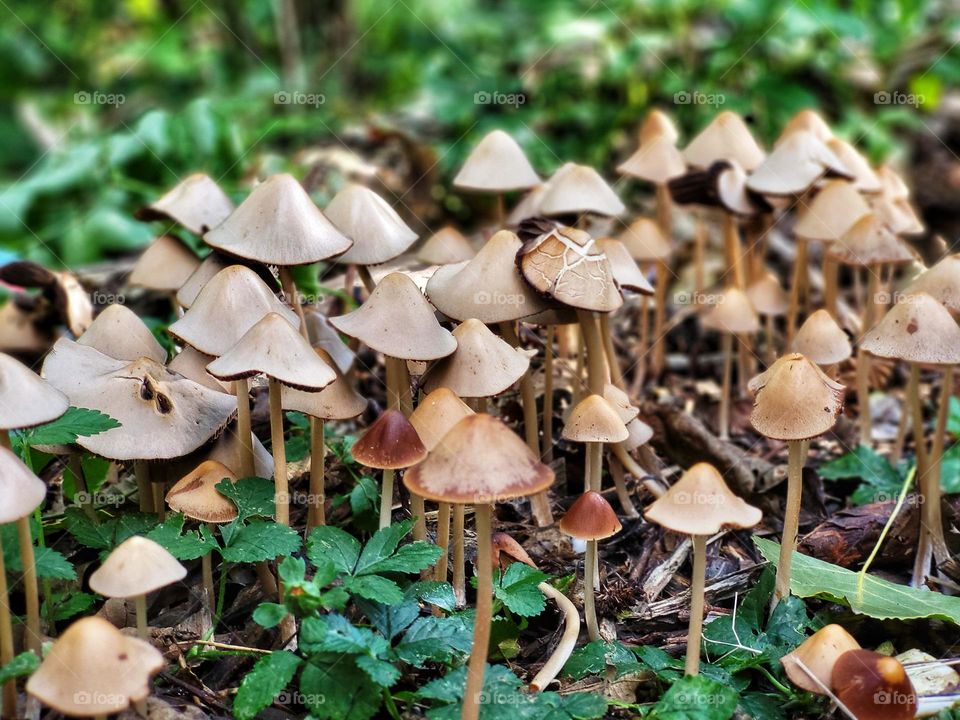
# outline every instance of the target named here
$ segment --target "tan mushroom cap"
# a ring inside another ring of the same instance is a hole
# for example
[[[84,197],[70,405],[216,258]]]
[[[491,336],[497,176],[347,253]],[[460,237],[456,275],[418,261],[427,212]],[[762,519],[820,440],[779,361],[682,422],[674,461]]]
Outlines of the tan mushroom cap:
[[[590,394],[574,406],[563,428],[562,437],[567,440],[578,442],[591,442],[610,443],[621,442],[628,439],[629,435],[625,423],[613,406],[600,395]]]
[[[616,412],[623,423],[628,423],[637,417],[639,413],[639,409],[631,404],[630,399],[627,393],[612,383],[605,383],[603,390],[603,398]]]
[[[764,372],[752,379],[747,387],[756,395],[750,420],[753,427],[765,437],[781,440],[802,440],[818,436],[833,428],[839,413],[843,408],[844,386],[825,375],[818,365],[799,353],[791,353],[780,358]]]
[[[875,266],[885,264],[901,264],[914,261],[916,256],[881,219],[876,213],[868,213],[855,223],[843,236],[828,247],[827,252],[831,257],[843,264],[857,266]]]
[[[0,446],[0,497],[4,498],[0,506],[0,524],[7,524],[28,516],[42,503],[46,495],[46,484],[25,465],[13,451]]]
[[[797,220],[794,230],[796,235],[813,240],[832,241],[840,239],[859,220],[870,212],[870,207],[851,181],[835,179],[826,182],[809,203],[800,206],[797,212]]]
[[[895,658],[864,649],[852,649],[840,656],[834,665],[831,677],[831,686],[837,698],[855,717],[872,720],[912,720],[917,714],[917,693],[903,665]]]
[[[407,468],[420,462],[427,457],[427,450],[414,427],[400,410],[388,409],[358,438],[352,449],[353,458],[364,466],[379,469],[398,469]]]
[[[452,182],[455,187],[471,190],[490,192],[505,192],[528,188],[539,184],[541,180],[530,164],[518,143],[506,132],[498,129],[486,134],[471,152]]]
[[[559,528],[563,533],[579,540],[595,541],[607,538],[618,533],[621,529],[621,525],[611,505],[604,499],[602,495],[594,491],[586,491],[573,503],[559,522]]]
[[[800,130],[792,133],[784,138],[774,149],[764,162],[753,171],[747,181],[747,187],[757,193],[775,196],[791,196],[801,194],[826,175],[838,175],[842,177],[851,177],[850,171],[825,144],[809,131]]]
[[[140,255],[131,272],[127,282],[130,286],[165,292],[176,292],[183,286],[200,265],[200,259],[176,237],[169,235],[161,235]]]
[[[187,571],[165,548],[149,538],[135,535],[127,539],[113,550],[102,564],[89,578],[90,588],[95,592],[106,597],[123,598],[131,598],[144,595],[181,580],[186,577]]]
[[[28,428],[50,422],[62,416],[68,410],[69,402],[66,396],[16,359],[0,352],[0,430],[6,430]]]
[[[612,312],[623,305],[623,297],[615,281],[610,261],[587,232],[568,227],[556,228],[525,244],[518,259],[521,272],[525,280],[538,292],[570,307],[598,312]]]
[[[674,252],[671,243],[663,234],[659,226],[654,220],[644,217],[639,217],[631,223],[619,238],[634,260],[641,263],[653,262],[668,259]]]
[[[826,143],[834,137],[832,130],[820,114],[808,108],[799,111],[788,120],[775,144],[780,144],[784,138],[797,131],[806,131],[811,133],[822,142]]]
[[[304,310],[308,335],[311,343],[315,349],[322,350],[332,361],[331,365],[336,367],[343,373],[348,373],[353,366],[357,356],[342,339],[339,333],[330,323],[325,315],[312,308],[305,308]]]
[[[427,393],[442,387],[448,387],[460,397],[470,398],[491,397],[506,391],[523,376],[529,368],[530,357],[525,350],[513,347],[497,336],[482,321],[470,319],[457,326],[453,333],[457,343],[456,351],[438,362],[426,373],[424,386]]]
[[[849,171],[853,178],[853,185],[861,192],[870,194],[882,192],[883,188],[882,182],[870,165],[867,159],[849,143],[838,138],[833,138],[826,141],[828,147]]]
[[[820,695],[825,695],[831,686],[831,679],[834,666],[841,655],[850,650],[859,649],[860,645],[844,628],[836,624],[828,624],[809,637],[795,649],[781,658],[780,662],[791,682],[801,689]],[[800,665],[801,663],[821,684],[816,683]]]
[[[875,171],[881,182],[883,194],[890,199],[899,200],[907,200],[910,196],[910,190],[908,186],[901,176],[890,165],[884,164]]]
[[[147,326],[136,314],[124,305],[114,304],[108,306],[97,316],[89,327],[77,340],[79,344],[92,347],[113,358],[130,361],[143,357],[148,357],[159,363],[166,363],[167,353]]]
[[[570,214],[591,213],[608,216],[617,216],[625,212],[626,208],[614,191],[593,167],[568,163],[557,170],[548,182],[549,188],[540,201],[539,210],[542,214],[549,216]]]
[[[924,232],[925,226],[917,214],[909,200],[892,199],[882,196],[878,196],[872,199],[871,208],[882,220],[884,224],[888,225],[894,233],[912,235]]]
[[[174,484],[167,493],[165,499],[171,509],[193,519],[203,522],[219,524],[229,522],[238,517],[237,509],[232,501],[215,488],[223,479],[235,484],[238,478],[226,465],[214,460],[206,460]]]
[[[764,161],[765,154],[751,134],[746,124],[740,116],[730,111],[723,111],[714,117],[712,121],[696,135],[682,152],[684,158],[689,165],[700,168],[707,168],[718,160],[729,160],[734,161],[748,172],[753,170]]]
[[[234,264],[221,253],[214,251],[205,257],[196,269],[186,280],[178,290],[176,296],[177,303],[185,308],[190,308],[205,285],[222,270]]]
[[[323,214],[297,180],[287,173],[274,174],[257,186],[233,213],[218,227],[204,234],[204,240],[208,245],[235,256],[283,267],[310,264],[344,253],[352,244]]]
[[[810,315],[798,330],[791,346],[792,351],[801,354],[818,365],[825,366],[841,362],[852,356],[852,346],[847,335],[828,311],[821,309]]]
[[[207,175],[200,173],[194,173],[185,178],[157,200],[137,213],[137,217],[142,220],[169,219],[177,223],[195,235],[201,235],[221,224],[234,210],[233,204],[215,181]]]
[[[207,372],[206,368],[216,357],[200,352],[191,346],[187,345],[168,363],[168,369],[212,390],[230,394],[234,394],[234,384],[230,382],[224,382],[214,377]]]
[[[428,238],[417,253],[417,260],[429,265],[446,265],[468,261],[475,256],[476,252],[466,237],[458,230],[452,226],[448,225],[443,227]]]
[[[391,357],[412,360],[431,360],[445,357],[456,350],[456,341],[450,332],[440,326],[433,308],[413,281],[407,275],[395,272],[384,277],[367,299],[359,308],[345,315],[329,318],[330,324],[344,334],[359,340],[370,348]]]
[[[716,331],[736,334],[745,333],[752,333],[758,331],[760,326],[757,314],[746,294],[737,288],[728,288],[717,298],[716,303],[703,313],[700,319],[702,327]]]
[[[875,356],[899,359],[908,362],[927,364],[960,364],[960,329],[948,310],[928,293],[921,292],[913,294],[893,306],[878,324],[867,333],[861,344],[862,348]]]
[[[404,474],[403,482],[410,491],[428,500],[461,504],[492,503],[535,494],[546,489],[553,483],[554,475],[516,434],[501,421],[485,413],[477,413],[461,419],[430,453],[427,459]]]
[[[623,444],[626,450],[630,452],[648,443],[653,437],[654,433],[653,428],[638,418],[628,421],[626,426],[629,436]]]
[[[906,294],[923,293],[928,294],[953,312],[960,312],[960,255],[953,254],[947,256],[917,277],[906,290]]]
[[[299,332],[277,313],[268,313],[244,334],[237,344],[207,366],[207,371],[216,378],[223,380],[237,380],[261,373],[285,385],[303,390],[321,390],[337,378],[332,368],[323,361]]]
[[[325,215],[341,233],[352,240],[354,244],[336,261],[346,264],[369,265],[384,263],[402,254],[415,242],[418,236],[401,218],[397,212],[378,194],[366,187],[350,183],[338,192],[325,209]]]
[[[15,300],[10,298],[0,308],[0,351],[32,356],[41,354],[47,350],[53,342],[53,338],[45,331],[41,331],[34,323],[32,316],[20,308]]]
[[[659,137],[665,137],[670,143],[675,144],[679,138],[679,133],[670,117],[664,112],[658,109],[654,108],[647,113],[641,126],[639,132],[640,144]]]
[[[30,676],[26,686],[27,692],[44,704],[65,715],[75,717],[96,717],[121,712],[134,702],[144,700],[150,693],[150,677],[165,666],[162,653],[147,642],[125,635],[106,620],[96,616],[89,616],[73,622],[55,643],[37,670]]]
[[[446,387],[439,387],[424,397],[410,416],[409,420],[416,430],[428,452],[432,452],[448,432],[463,418],[475,412],[450,389]]]
[[[647,519],[669,530],[690,535],[713,535],[725,527],[742,528],[752,527],[760,522],[762,514],[760,509],[750,505],[731,491],[716,468],[710,464],[701,462],[690,467],[672,487],[645,510],[644,514]]]
[[[624,244],[619,240],[607,237],[598,239],[596,243],[597,248],[607,256],[616,282],[621,288],[652,296],[654,289]]]
[[[57,289],[58,302],[62,307],[61,312],[64,317],[66,326],[74,336],[79,336],[89,327],[93,320],[93,309],[89,294],[79,281],[76,276],[69,272],[53,272]]]
[[[518,226],[523,220],[541,215],[540,208],[540,203],[549,190],[549,185],[547,181],[535,186],[525,193],[507,216],[506,221],[507,226],[514,227]]]
[[[219,356],[227,352],[262,318],[269,313],[278,313],[295,329],[299,324],[299,320],[294,312],[285,306],[253,271],[241,265],[233,265],[221,271],[205,285],[186,314],[169,327],[169,332],[184,342],[209,355]]]
[[[307,392],[286,386],[282,387],[282,409],[301,412],[309,416],[326,420],[343,420],[358,416],[366,409],[368,401],[354,390],[351,382],[347,380],[324,351],[318,348],[313,349],[321,359],[336,372],[336,380],[318,392]]]
[[[478,319],[485,323],[494,323],[512,321],[544,311],[548,306],[523,280],[516,266],[516,257],[523,244],[514,232],[502,230],[493,235],[474,257],[467,262],[445,266],[438,269],[427,283],[426,295],[441,313],[455,320]]]
[[[658,135],[642,141],[640,147],[629,157],[616,168],[618,173],[638,178],[659,185],[665,184],[670,179],[684,174],[686,166],[683,156],[675,144],[675,139],[665,135]]]
[[[745,292],[750,303],[760,315],[767,315],[776,317],[785,315],[789,308],[789,298],[778,277],[773,272],[765,272],[748,287]]]

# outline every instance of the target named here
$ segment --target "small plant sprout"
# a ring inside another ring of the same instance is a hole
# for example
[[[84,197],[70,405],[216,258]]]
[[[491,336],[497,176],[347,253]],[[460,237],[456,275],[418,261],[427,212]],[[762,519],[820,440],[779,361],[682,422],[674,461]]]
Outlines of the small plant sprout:
[[[699,671],[704,609],[706,550],[707,539],[725,527],[751,528],[761,521],[761,510],[745,502],[730,490],[715,467],[706,463],[698,463],[687,470],[671,488],[644,511],[646,518],[666,529],[691,536],[693,548],[693,564],[690,619],[688,632],[685,671],[686,675],[697,675]]]
[[[852,356],[852,348],[849,337],[837,323],[833,316],[826,309],[820,309],[810,315],[796,333],[791,349],[792,352],[800,353],[820,367],[829,377],[836,377],[837,365]]]
[[[422,263],[429,266],[436,265],[440,266],[464,262],[474,258],[476,252],[467,237],[452,225],[445,225],[427,239],[417,252],[417,259]]]
[[[859,649],[860,645],[841,625],[829,624],[817,631],[792,651],[781,658],[780,662],[792,683],[801,689],[820,695],[826,695],[830,687],[833,670],[838,659],[849,650]]]
[[[220,225],[234,210],[233,203],[214,180],[206,174],[194,173],[185,178],[159,198],[136,213],[137,218],[144,221],[173,221],[194,235],[199,236]]]
[[[840,656],[833,667],[831,685],[837,699],[859,720],[909,720],[917,714],[917,695],[912,683],[904,668],[897,659],[864,649],[852,649]]]
[[[503,197],[504,193],[531,188],[540,184],[541,180],[530,164],[518,143],[507,133],[498,129],[486,134],[468,156],[463,165],[453,180],[454,187],[469,191],[495,194],[497,208],[496,223],[501,226],[504,222],[504,210]]]

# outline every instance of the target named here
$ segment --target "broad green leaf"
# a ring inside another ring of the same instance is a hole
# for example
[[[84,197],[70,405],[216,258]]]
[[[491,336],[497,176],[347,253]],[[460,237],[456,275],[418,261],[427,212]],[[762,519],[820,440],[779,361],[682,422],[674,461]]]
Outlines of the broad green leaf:
[[[336,653],[380,655],[388,649],[389,645],[386,639],[367,628],[355,626],[342,615],[332,613],[327,615],[304,619],[301,628],[300,639],[302,648],[309,653]]]
[[[417,619],[410,627],[395,648],[396,654],[402,661],[421,668],[426,662],[450,663],[469,655],[472,645],[473,623],[473,612],[468,612],[446,617],[425,616]]]
[[[39,548],[34,542],[34,564],[38,578],[72,580],[76,578],[75,570],[69,561],[59,552],[49,547]],[[9,571],[22,572],[23,567],[20,552],[18,529],[16,523],[10,523],[0,527],[2,535],[4,562]],[[29,521],[32,536],[36,537],[37,527],[32,517]]]
[[[75,443],[78,438],[96,435],[121,426],[119,422],[107,415],[96,410],[71,406],[60,418],[49,423],[32,428],[20,431],[19,435],[22,443],[27,446],[67,444]]]
[[[275,513],[275,489],[272,481],[264,478],[256,477],[239,478],[234,484],[225,479],[216,485],[217,490],[232,501],[237,508],[239,521],[243,521],[251,517],[273,518]]]
[[[569,658],[563,668],[563,673],[577,681],[589,675],[603,676],[609,668],[615,668],[618,675],[632,671],[640,667],[632,651],[617,641],[607,643],[602,640],[596,640],[590,642],[574,651]]]
[[[331,526],[320,526],[311,531],[307,541],[307,557],[314,565],[318,565],[324,558],[332,561],[338,572],[346,574],[352,573],[357,563],[361,550],[361,546],[358,540],[349,533],[339,528]]]
[[[660,720],[729,720],[735,713],[739,699],[736,690],[701,675],[683,677],[674,683],[655,706],[651,717]]]
[[[393,581],[379,575],[363,575],[361,576],[348,576],[343,579],[343,587],[352,594],[387,604],[400,603],[404,598],[402,589]]]
[[[788,717],[784,708],[784,697],[774,694],[754,692],[741,693],[738,707],[738,711],[750,720],[784,720]]]
[[[219,549],[219,544],[206,525],[201,525],[199,531],[190,530],[184,531],[185,518],[183,514],[178,513],[168,517],[168,519],[149,532],[146,537],[160,544],[178,560],[194,560],[202,557],[215,549]]]
[[[86,612],[97,602],[97,598],[92,594],[75,591],[60,593],[54,593],[53,602],[52,616],[55,621],[61,621],[66,620]],[[41,606],[41,615],[47,616],[47,600],[45,599]]]
[[[419,573],[433,565],[439,557],[442,551],[438,546],[424,541],[415,541],[406,545],[399,547],[393,555],[374,563],[363,570],[361,574],[379,574],[393,572],[411,574]]]
[[[382,697],[380,690],[367,674],[357,667],[353,657],[336,654],[315,654],[301,672],[300,691],[305,705],[316,720],[367,720],[375,715],[380,708]]]
[[[253,616],[254,621],[263,627],[269,629],[277,626],[288,613],[286,606],[276,603],[265,602],[260,604],[254,611]]]
[[[238,563],[257,562],[290,555],[298,551],[301,545],[299,533],[292,528],[274,522],[254,521],[239,528],[227,547],[223,548],[222,555],[225,560]]]
[[[456,606],[456,602],[451,583],[444,582],[434,582],[427,581],[416,583],[411,587],[416,588],[416,595],[424,602],[433,605],[449,612],[454,610]]]
[[[81,545],[106,552],[110,551],[125,540],[134,535],[144,534],[157,525],[156,517],[140,513],[128,512],[119,517],[110,519],[97,524],[93,523],[79,507],[69,507],[65,512],[67,530]]]
[[[261,658],[243,678],[232,707],[233,715],[239,720],[251,720],[262,710],[271,704],[273,700],[291,681],[303,661],[295,654],[285,651],[276,651]]]
[[[4,684],[10,680],[29,675],[35,671],[39,666],[40,660],[34,652],[27,651],[15,656],[7,663],[0,668],[0,685]]]
[[[523,563],[512,563],[494,585],[493,589],[495,597],[501,601],[512,612],[525,617],[536,616],[544,610],[546,605],[545,597],[542,592],[537,586],[548,578],[548,575]]]
[[[854,493],[851,499],[857,505],[897,497],[903,481],[897,470],[890,465],[887,459],[868,446],[860,445],[853,451],[822,465],[819,469],[820,476],[827,480],[854,478],[862,479],[863,483]]]
[[[355,658],[356,665],[367,674],[370,679],[379,686],[388,688],[397,682],[400,676],[400,671],[389,662],[367,655],[360,655]]]
[[[353,573],[357,575],[378,572],[374,568],[394,554],[401,539],[410,532],[413,526],[413,520],[406,520],[378,530],[365,545],[361,553]]]

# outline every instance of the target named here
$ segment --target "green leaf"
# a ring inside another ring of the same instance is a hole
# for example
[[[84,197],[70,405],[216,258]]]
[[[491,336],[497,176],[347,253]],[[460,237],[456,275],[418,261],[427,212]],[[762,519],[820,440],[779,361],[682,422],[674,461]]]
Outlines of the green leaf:
[[[290,555],[300,550],[301,545],[299,533],[292,528],[274,522],[254,521],[240,527],[227,546],[222,551],[223,558],[230,562],[242,563],[257,562]]]
[[[409,544],[399,547],[394,554],[367,567],[357,574],[376,574],[392,572],[411,574],[417,574],[430,567],[436,562],[442,551],[438,546],[424,541],[415,541]]]
[[[822,465],[819,470],[820,476],[827,480],[854,478],[859,478],[864,482],[855,492],[851,498],[856,505],[897,497],[901,487],[903,479],[884,457],[868,446],[860,445],[854,451]]]
[[[434,582],[426,581],[424,582],[414,583],[411,587],[416,589],[417,596],[424,602],[450,612],[454,610],[456,606],[456,601],[451,583],[443,582]]]
[[[268,602],[260,604],[254,611],[253,620],[266,629],[277,627],[288,613],[286,606],[281,604]]]
[[[120,427],[120,423],[108,415],[95,410],[71,406],[61,417],[49,423],[32,428],[20,431],[20,441],[26,446],[68,444],[75,443],[78,437],[85,437],[95,435]]]
[[[96,524],[91,521],[80,508],[70,507],[65,510],[65,524],[67,530],[81,545],[106,552],[111,550],[131,536],[144,534],[156,526],[157,521],[155,516],[132,512],[126,512],[121,516]]]
[[[75,570],[69,561],[59,552],[49,547],[39,548],[34,543],[34,564],[38,578],[44,578],[68,580],[74,580],[76,576]],[[19,541],[18,528],[15,523],[10,523],[0,527],[2,535],[4,561],[9,571],[22,572],[23,568]],[[36,524],[31,517],[29,523],[32,537],[36,537]]]
[[[300,638],[301,646],[307,653],[337,653],[379,655],[385,652],[389,647],[388,640],[367,628],[355,626],[342,615],[332,613],[327,615],[305,619],[301,626]]]
[[[7,663],[0,668],[0,686],[11,680],[32,674],[39,666],[40,660],[34,652],[26,651],[14,657]]]
[[[401,660],[417,667],[423,667],[426,662],[452,663],[469,655],[472,647],[473,621],[473,612],[468,612],[446,617],[425,616],[417,619],[409,628],[394,651]]]
[[[354,574],[358,575],[377,572],[376,566],[382,563],[394,553],[401,539],[410,532],[413,526],[413,521],[408,519],[404,521],[390,525],[377,531],[365,545],[354,570]]]
[[[349,496],[349,501],[352,513],[352,524],[362,530],[371,530],[376,528],[378,524],[379,486],[375,479],[369,476],[365,476],[360,478],[351,490]]]
[[[264,478],[256,477],[239,478],[234,484],[225,478],[215,486],[217,490],[232,501],[237,508],[238,518],[241,522],[251,517],[273,518],[275,513],[275,489],[272,481]]]
[[[367,655],[361,655],[355,658],[356,665],[367,674],[370,679],[379,686],[388,688],[397,682],[400,676],[400,671],[389,662]]]
[[[219,549],[219,544],[206,525],[201,525],[199,531],[183,530],[185,519],[183,514],[178,513],[168,517],[168,519],[149,532],[146,537],[160,544],[178,560],[194,560],[202,557],[215,549]]]
[[[292,680],[302,661],[297,655],[286,651],[276,651],[261,658],[245,676],[238,690],[232,707],[233,715],[239,720],[251,720],[262,710],[271,704],[273,700]]]
[[[773,694],[754,692],[741,693],[738,709],[748,720],[787,720],[787,715],[784,709],[784,697]]]
[[[329,526],[320,526],[311,531],[307,541],[307,557],[315,565],[319,565],[323,558],[332,561],[337,571],[346,574],[352,574],[360,555],[361,547],[359,541],[350,534],[340,528]]]
[[[378,687],[365,672],[358,668],[353,657],[336,654],[318,654],[311,657],[301,674],[300,689],[304,703],[315,720],[367,720],[376,714],[382,702],[382,696]]]
[[[607,643],[600,639],[590,642],[573,652],[562,669],[564,674],[578,680],[590,675],[604,676],[608,668],[615,668],[618,675],[638,669],[638,663],[632,651],[617,641]]]
[[[360,576],[348,576],[343,579],[343,587],[352,594],[387,604],[400,603],[404,598],[403,591],[395,582],[384,577],[376,575],[364,575]]]
[[[674,683],[655,706],[651,717],[660,720],[727,720],[732,717],[736,710],[739,697],[734,689],[702,676],[685,676]]]
[[[501,601],[510,611],[525,617],[536,616],[544,610],[546,605],[545,597],[542,592],[537,586],[548,578],[548,575],[523,563],[512,563],[494,585],[493,589],[495,597]]]
[[[283,559],[278,566],[278,575],[283,582],[288,584],[293,583],[301,583],[304,581],[306,572],[306,565],[302,558],[288,556]]]
[[[60,593],[53,593],[53,603],[52,616],[55,621],[61,621],[66,620],[86,612],[97,602],[97,598],[92,594],[75,591]],[[48,600],[44,599],[41,609],[41,616],[48,616],[47,605]]]

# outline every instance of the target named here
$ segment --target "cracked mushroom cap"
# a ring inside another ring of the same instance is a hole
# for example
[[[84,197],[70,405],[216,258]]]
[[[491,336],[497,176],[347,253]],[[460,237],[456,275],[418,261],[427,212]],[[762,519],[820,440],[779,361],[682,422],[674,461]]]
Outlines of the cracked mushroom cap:
[[[516,258],[523,245],[517,234],[507,230],[501,230],[493,235],[471,260],[438,268],[427,284],[426,295],[438,310],[446,316],[459,321],[475,318],[485,323],[508,322],[543,312],[549,307],[524,281],[516,266]]]
[[[97,570],[93,572],[89,579],[90,588],[95,592],[105,597],[120,598],[132,598],[148,594],[180,580],[186,577],[187,571],[165,548],[149,538],[134,535],[116,547]]]
[[[614,191],[594,168],[573,163],[566,163],[557,170],[548,182],[548,189],[539,202],[539,213],[548,216],[589,213],[607,216],[617,216],[625,212],[626,208]]]
[[[809,203],[801,205],[797,211],[797,220],[794,230],[796,235],[813,240],[832,241],[837,240],[844,236],[856,222],[870,212],[870,207],[851,181],[841,179],[834,179],[826,182]]]
[[[233,213],[220,225],[204,234],[204,240],[210,246],[232,255],[267,264],[285,267],[309,264],[342,254],[353,245],[323,214],[297,180],[289,174],[282,173],[271,176],[257,186]]]
[[[718,160],[730,160],[735,162],[746,171],[750,172],[763,162],[765,154],[752,135],[743,119],[738,115],[730,111],[723,111],[715,116],[712,121],[697,134],[682,152],[684,158],[688,164],[698,168],[706,169]]]
[[[676,138],[661,134],[650,137],[642,140],[638,148],[633,154],[617,167],[617,172],[659,185],[664,184],[672,178],[682,175],[686,170],[686,165],[683,156],[675,144]]]
[[[76,621],[57,639],[39,667],[30,677],[26,686],[27,693],[54,710],[70,717],[91,717],[104,716],[124,711],[131,703],[146,699],[150,693],[150,678],[165,666],[163,655],[149,643],[123,634],[108,621],[96,616],[89,616]]]
[[[716,303],[703,313],[700,320],[702,327],[716,331],[736,334],[745,333],[752,333],[759,330],[759,321],[755,310],[744,292],[736,288],[729,288],[716,299]]]
[[[926,293],[955,313],[960,311],[960,255],[955,254],[947,256],[917,277],[906,290],[906,294]]]
[[[866,334],[861,344],[862,348],[875,356],[899,359],[908,362],[927,364],[955,364],[960,362],[960,329],[948,310],[929,294],[921,292],[912,295],[892,307],[879,323]]]
[[[236,380],[262,374],[283,384],[297,389],[319,391],[333,382],[336,378],[335,372],[314,350],[298,331],[283,317],[276,313],[268,313],[244,334],[234,346],[207,366],[207,372],[222,381]]]
[[[822,142],[826,143],[834,138],[832,130],[820,114],[811,109],[802,109],[792,116],[785,125],[775,144],[778,145],[791,134],[798,131],[810,132]]]
[[[613,536],[621,530],[621,525],[614,510],[601,494],[594,491],[586,491],[573,503],[559,522],[560,531],[576,539],[586,541],[597,541]]]
[[[284,305],[254,271],[242,265],[233,265],[220,271],[204,286],[186,314],[167,328],[171,334],[205,354],[217,356],[224,354],[236,344],[242,336],[268,313],[278,313],[294,328],[298,327],[299,320],[295,313]]]
[[[475,256],[476,252],[466,237],[458,230],[450,225],[443,227],[427,239],[421,247],[417,254],[417,258],[420,262],[430,265],[448,265],[468,261]]]
[[[359,340],[371,349],[391,357],[409,360],[432,360],[448,356],[456,350],[456,340],[450,332],[440,326],[433,308],[412,279],[405,274],[394,272],[384,277],[362,305],[350,313],[328,319],[331,325],[344,334]]]
[[[625,449],[630,452],[646,444],[653,438],[654,432],[651,427],[637,417],[625,424],[629,435],[628,439],[624,443]]]
[[[852,353],[852,346],[847,335],[827,310],[820,309],[809,316],[797,332],[791,347],[792,351],[803,355],[816,364],[823,366],[830,365],[841,362],[851,357]]]
[[[164,292],[176,292],[183,286],[200,265],[200,259],[183,243],[176,237],[169,235],[161,235],[141,254],[130,273],[128,280],[129,286]]]
[[[366,187],[351,182],[338,192],[325,209],[325,215],[341,233],[352,240],[354,244],[336,261],[343,264],[372,265],[386,262],[404,253],[416,240],[418,236],[401,218],[397,212],[378,194]]]
[[[336,374],[336,380],[318,392],[307,392],[286,386],[282,386],[282,409],[301,412],[309,416],[326,420],[343,420],[358,416],[366,409],[368,401],[354,390],[351,382],[347,380],[325,352],[315,346],[314,351]]]
[[[753,308],[761,315],[767,315],[776,317],[785,315],[789,308],[789,298],[778,277],[773,272],[766,272],[745,289],[746,296]]]
[[[868,213],[855,222],[845,234],[827,248],[827,253],[838,262],[853,266],[874,266],[886,264],[902,264],[914,261],[916,256],[897,236],[895,232],[883,222],[877,213]]]
[[[628,394],[612,383],[605,383],[603,391],[603,398],[616,412],[623,423],[628,423],[639,415],[639,409],[631,404]]]
[[[0,506],[0,524],[7,524],[28,516],[42,503],[46,495],[46,484],[25,465],[14,452],[4,447],[0,447],[0,497],[4,498]]]
[[[645,263],[666,260],[672,255],[673,249],[670,242],[663,234],[658,224],[650,218],[640,217],[631,223],[618,239],[626,248],[633,259],[638,262]]]
[[[217,357],[202,353],[191,346],[185,345],[181,351],[167,365],[168,369],[212,390],[230,394],[235,392],[233,382],[223,382],[209,374],[205,368]]]
[[[463,418],[448,432],[424,461],[404,473],[403,482],[410,491],[428,500],[461,504],[492,503],[536,494],[550,487],[554,479],[554,472],[540,461],[523,440],[501,421],[485,413],[477,413]]]
[[[469,190],[498,193],[524,189],[540,184],[541,180],[532,167],[518,143],[507,132],[497,129],[485,135],[468,156],[452,183],[456,187]]]
[[[597,248],[607,256],[616,282],[621,288],[647,295],[653,295],[654,289],[624,244],[619,240],[607,237],[596,240]]]
[[[457,326],[453,333],[457,343],[456,351],[438,362],[426,373],[424,387],[428,393],[443,386],[449,388],[459,396],[468,398],[491,397],[506,391],[526,373],[530,364],[530,354],[521,348],[515,348],[497,336],[481,320],[469,319]]]
[[[237,509],[232,501],[215,488],[223,479],[234,483],[239,479],[226,465],[214,460],[206,460],[174,484],[167,493],[165,499],[171,509],[193,519],[203,522],[219,524],[229,522],[238,517]]]
[[[427,450],[414,427],[400,410],[388,409],[358,438],[351,451],[356,461],[365,466],[378,469],[403,469],[417,464],[427,457]]]
[[[729,489],[718,470],[710,464],[701,462],[690,467],[672,487],[645,510],[644,514],[647,519],[671,531],[691,535],[713,535],[725,527],[740,528],[750,528],[759,523],[762,516],[761,510],[748,504]]]
[[[826,376],[818,365],[799,353],[791,353],[780,358],[764,372],[749,381],[749,390],[756,395],[750,420],[753,427],[761,434],[769,438],[784,440],[800,440],[819,436],[832,428],[843,405],[845,387]]]
[[[842,626],[835,624],[828,624],[809,637],[795,649],[781,658],[780,662],[791,682],[801,689],[820,695],[825,695],[831,684],[833,668],[839,658],[847,651],[860,648],[859,644]],[[816,683],[801,666],[802,664],[821,684]]]
[[[69,401],[65,395],[16,359],[0,352],[0,429],[5,430],[29,428],[56,420],[66,412],[69,406]]]
[[[829,148],[812,133],[800,130],[789,134],[751,174],[747,181],[747,187],[757,193],[774,196],[794,196],[805,192],[824,176],[851,178],[851,172]]]
[[[424,397],[410,416],[409,420],[416,430],[428,452],[433,450],[454,425],[466,416],[474,414],[473,410],[465,403],[450,389],[446,387],[439,387]]]
[[[858,720],[911,720],[917,714],[917,694],[903,666],[897,659],[864,649],[851,649],[840,656],[834,664],[831,679],[831,687],[839,700]]]
[[[611,404],[598,394],[590,394],[574,406],[563,428],[562,435],[564,439],[576,442],[589,442],[612,443],[621,442],[628,439],[629,435],[624,421]]]
[[[123,305],[113,304],[106,307],[94,320],[85,332],[77,338],[77,343],[92,347],[113,358],[130,361],[146,356],[159,363],[166,363],[167,353],[147,326],[135,313]]]
[[[866,158],[849,143],[838,138],[833,138],[826,141],[827,146],[850,172],[855,189],[867,194],[881,193],[883,189],[883,184]]]
[[[214,180],[204,173],[193,173],[184,179],[157,200],[137,212],[136,217],[141,220],[170,220],[177,223],[195,235],[200,236],[223,223],[234,210],[234,204]]]

